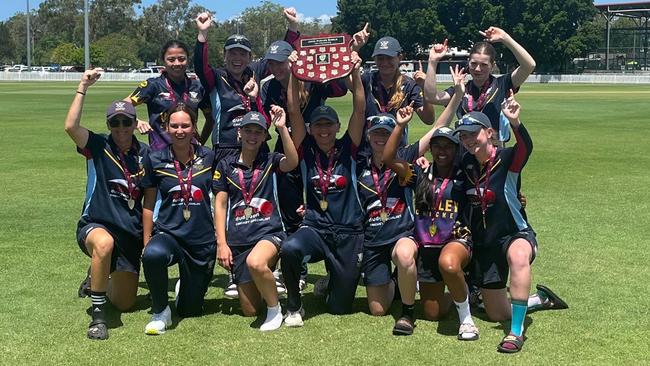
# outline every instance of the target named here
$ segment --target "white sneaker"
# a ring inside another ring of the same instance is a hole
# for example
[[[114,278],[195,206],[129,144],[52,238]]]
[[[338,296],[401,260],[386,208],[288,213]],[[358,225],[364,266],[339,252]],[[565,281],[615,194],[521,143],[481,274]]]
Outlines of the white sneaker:
[[[304,279],[300,279],[299,282],[299,290],[301,294],[307,287],[307,284],[305,280]]]
[[[279,302],[276,307],[270,308],[272,307],[267,307],[267,313],[266,318],[264,322],[260,327],[260,331],[270,331],[274,330],[279,329],[282,323],[282,310]]]
[[[153,314],[150,322],[146,325],[145,330],[145,334],[150,335],[160,335],[165,333],[167,327],[172,326],[171,311],[168,305],[161,313]]]
[[[284,320],[284,322],[285,326],[290,327],[301,327],[304,325],[303,318],[304,314],[304,310],[302,306],[298,311],[293,312],[288,310]]]
[[[229,281],[227,285],[224,289],[224,296],[227,298],[234,299],[238,299],[239,296],[236,283],[234,284],[232,275],[233,274],[229,273]]]

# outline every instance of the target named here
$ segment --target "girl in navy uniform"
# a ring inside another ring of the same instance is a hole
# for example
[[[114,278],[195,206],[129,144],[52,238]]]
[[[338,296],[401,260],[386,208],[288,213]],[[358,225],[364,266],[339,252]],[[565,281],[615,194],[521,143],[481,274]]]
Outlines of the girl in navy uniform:
[[[292,123],[294,141],[300,146],[301,167],[306,196],[306,210],[303,225],[284,242],[281,252],[282,269],[288,294],[286,325],[291,327],[302,326],[304,313],[299,290],[300,271],[303,263],[324,260],[331,277],[328,288],[327,305],[330,312],[337,314],[349,312],[354,298],[359,272],[360,258],[363,241],[363,215],[356,187],[356,152],[362,137],[365,104],[359,71],[360,60],[354,51],[352,57],[354,68],[352,75],[353,108],[347,131],[341,139],[335,138],[340,126],[337,113],[329,105],[315,108],[310,117],[309,135],[306,135],[303,118],[299,106],[297,80],[292,80],[288,93],[289,118]]]
[[[135,109],[129,102],[117,101],[110,105],[107,112],[107,125],[110,131],[110,135],[96,134],[79,125],[86,92],[100,77],[98,69],[85,71],[65,120],[65,130],[77,146],[78,152],[87,158],[88,184],[82,214],[77,227],[77,240],[82,252],[91,257],[90,276],[90,294],[92,302],[91,314],[92,319],[86,335],[91,339],[108,339],[106,320],[106,300],[107,296],[115,307],[122,311],[130,309],[135,302],[142,249],[142,211],[140,181],[143,175],[142,160],[149,150],[147,145],[139,142],[133,135],[137,122]]]
[[[456,113],[458,118],[471,111],[480,111],[487,115],[499,141],[508,141],[510,137],[506,118],[501,115],[501,103],[506,99],[508,91],[512,89],[517,91],[534,69],[536,64],[532,56],[505,31],[497,27],[491,27],[479,33],[484,37],[485,42],[478,42],[471,48],[469,57],[468,70],[473,79],[467,82],[462,102],[458,107]],[[438,63],[447,53],[447,40],[442,44],[435,44],[431,49],[429,56],[429,65],[424,86],[425,98],[435,104],[447,105],[455,92],[453,86],[442,91],[437,90],[436,75],[436,70]],[[496,77],[491,74],[496,62],[496,52],[491,43],[500,43],[504,44],[514,55],[519,65],[516,69],[509,73]]]
[[[147,121],[138,122],[138,128],[141,133],[148,133],[150,145],[153,150],[158,150],[164,148],[171,142],[170,138],[163,129],[161,115],[167,108],[178,103],[184,103],[195,111],[202,110],[206,120],[202,136],[201,143],[205,143],[210,132],[205,126],[211,127],[212,123],[212,114],[208,97],[204,97],[204,88],[198,80],[189,78],[186,73],[189,59],[189,51],[187,45],[177,40],[170,40],[162,47],[161,58],[165,68],[159,76],[150,78],[142,82],[125,100],[135,105],[146,104],[149,117]]]
[[[212,23],[212,16],[207,12],[197,15],[196,22],[198,30],[197,41],[195,46],[194,61],[195,70],[210,99],[213,110],[214,122],[211,133],[217,162],[226,156],[238,154],[239,146],[237,131],[239,126],[236,117],[240,117],[250,111],[264,112],[261,99],[258,94],[259,89],[253,71],[249,66],[252,57],[251,50],[252,46],[249,40],[243,35],[232,35],[227,38],[224,45],[224,60],[225,66],[221,68],[215,68],[208,64],[208,31]]]
[[[274,276],[271,269],[277,263],[280,247],[286,236],[280,214],[278,196],[277,173],[285,173],[294,169],[298,164],[298,155],[286,125],[286,117],[283,109],[273,105],[270,114],[282,138],[285,154],[266,152],[260,150],[268,135],[265,117],[259,112],[250,112],[243,116],[240,123],[239,134],[241,139],[242,149],[239,157],[231,156],[218,162],[214,175],[213,189],[215,193],[215,210],[214,215],[217,238],[217,259],[220,265],[232,272],[239,294],[239,300],[245,316],[255,316],[261,307],[263,298],[267,305],[267,317],[259,329],[263,331],[275,330],[282,325],[282,314]]]
[[[426,317],[431,320],[438,320],[448,312],[450,301],[444,293],[445,284],[448,288],[458,311],[460,325],[458,333],[458,340],[473,340],[478,339],[479,334],[471,316],[463,268],[469,263],[472,246],[471,236],[462,217],[462,211],[465,201],[462,176],[455,163],[458,142],[451,129],[444,127],[449,123],[460,100],[460,94],[454,97],[438,119],[433,129],[419,141],[421,149],[430,149],[433,159],[432,164],[427,169],[423,169],[400,158],[396,153],[402,133],[412,116],[412,108],[407,107],[398,111],[397,124],[385,147],[384,160],[389,167],[395,170],[402,182],[415,190],[415,229],[413,237],[407,239],[410,243],[399,248],[398,257],[398,276],[403,306],[402,315],[396,322],[392,332],[397,335],[411,335],[414,327],[413,306],[415,300],[416,278],[420,283],[420,294]],[[464,74],[457,68],[452,71],[456,87],[462,92]]]
[[[424,101],[422,90],[425,81],[420,77],[417,81],[402,73],[399,67],[403,57],[402,48],[397,39],[390,37],[383,37],[376,42],[372,56],[377,67],[377,71],[365,72],[362,77],[366,102],[366,109],[365,114],[366,118],[383,113],[389,113],[395,116],[398,110],[413,103],[413,107],[422,121],[429,125],[434,123],[435,115],[433,105]],[[369,37],[368,24],[363,29],[355,34],[352,49],[358,51],[367,41]],[[406,145],[408,137],[406,132],[403,138],[402,145]]]
[[[192,108],[182,103],[171,107],[163,115],[164,126],[172,141],[168,148],[153,152],[148,156],[144,163],[145,173],[142,184],[145,189],[143,218],[144,240],[145,247],[142,258],[145,276],[152,300],[152,318],[145,328],[145,333],[152,335],[162,334],[172,323],[167,297],[168,277],[168,266],[179,264],[180,284],[176,300],[176,310],[180,317],[197,316],[201,314],[206,291],[213,274],[216,251],[215,238],[209,194],[212,186],[212,172],[215,152],[192,142],[196,132],[196,114]],[[157,220],[153,223],[153,208],[157,193],[159,191],[162,201]]]
[[[497,148],[490,142],[496,132],[491,126],[489,118],[481,112],[471,112],[459,119],[455,132],[467,151],[463,157],[461,166],[466,178],[466,193],[470,202],[466,209],[466,214],[469,219],[475,245],[474,254],[480,277],[480,286],[487,315],[492,321],[503,321],[511,318],[511,330],[498,346],[500,352],[518,352],[523,346],[524,321],[527,309],[529,291],[531,283],[531,264],[537,253],[537,244],[535,234],[527,220],[527,216],[517,197],[521,182],[520,174],[532,151],[532,141],[526,129],[519,119],[520,107],[512,96],[504,104],[502,110],[509,122],[517,142],[512,148]],[[507,296],[506,287],[510,271],[510,300]]]

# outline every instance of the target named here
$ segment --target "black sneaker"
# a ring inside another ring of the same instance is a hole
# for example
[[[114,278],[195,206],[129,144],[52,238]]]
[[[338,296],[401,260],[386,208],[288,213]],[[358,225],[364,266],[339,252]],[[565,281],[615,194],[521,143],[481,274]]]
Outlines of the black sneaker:
[[[568,309],[569,307],[567,303],[551,290],[547,287],[539,283],[536,287],[537,291],[542,293],[546,296],[547,300],[542,303],[542,310],[557,310]]]
[[[90,286],[91,288],[90,281],[90,268],[88,268],[87,274],[83,281],[81,283],[78,289],[78,297],[81,298],[85,298],[90,296]]]

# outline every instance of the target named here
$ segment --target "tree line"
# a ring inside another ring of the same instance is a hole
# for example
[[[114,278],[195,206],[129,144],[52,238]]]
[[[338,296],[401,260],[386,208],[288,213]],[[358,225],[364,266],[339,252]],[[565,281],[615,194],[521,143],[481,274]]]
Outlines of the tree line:
[[[368,45],[362,51],[363,58],[368,60],[377,39],[390,34],[399,40],[408,58],[423,58],[429,45],[448,38],[451,46],[468,49],[473,42],[481,40],[478,31],[496,25],[507,31],[531,53],[536,60],[538,72],[562,72],[574,57],[582,57],[602,45],[604,30],[591,0],[338,0],[338,11],[330,26],[314,21],[300,26],[302,34],[315,34],[332,32],[345,32],[352,34],[369,22],[372,36]],[[90,16],[91,64],[104,67],[136,68],[158,60],[160,47],[169,39],[177,38],[193,46],[196,34],[193,18],[200,12],[217,10],[195,5],[189,0],[160,0],[149,6],[143,6],[141,0],[90,0]],[[30,14],[32,27],[33,65],[52,64],[83,65],[83,0],[46,0]],[[255,56],[262,57],[265,49],[272,41],[283,38],[287,25],[282,14],[283,6],[269,1],[265,1],[258,6],[244,9],[239,17],[218,23],[209,39],[211,63],[221,64],[223,42],[229,34],[238,33],[246,35],[252,42]],[[18,13],[0,24],[0,63],[26,63],[26,13]],[[512,65],[515,61],[510,53],[498,48],[502,65]]]

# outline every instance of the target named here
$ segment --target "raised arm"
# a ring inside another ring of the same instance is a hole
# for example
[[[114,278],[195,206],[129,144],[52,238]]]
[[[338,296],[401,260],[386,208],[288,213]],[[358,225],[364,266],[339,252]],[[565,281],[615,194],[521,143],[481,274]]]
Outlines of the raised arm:
[[[197,39],[193,56],[194,60],[194,65],[195,71],[207,93],[210,93],[215,86],[215,74],[208,62],[208,46],[207,41],[209,28],[212,26],[213,20],[211,14],[207,12],[205,12],[198,15],[195,20],[196,25],[198,30]]]
[[[270,114],[273,122],[280,136],[283,145],[284,153],[284,157],[280,160],[279,167],[282,172],[288,172],[294,169],[298,166],[299,160],[298,154],[295,146],[286,126],[286,115],[284,110],[280,107],[272,104]]]
[[[501,42],[513,53],[519,65],[512,73],[512,83],[515,88],[520,86],[525,82],[527,78],[534,70],[536,66],[536,62],[529,53],[506,32],[498,27],[489,27],[487,30],[479,32],[485,39],[487,41],[492,43]]]
[[[532,152],[533,148],[532,140],[526,129],[521,122],[519,117],[521,109],[520,105],[514,98],[512,91],[510,91],[510,96],[502,105],[502,112],[509,122],[516,139],[516,143],[514,147],[515,152],[509,170],[515,172],[520,172],[523,168]]]
[[[411,119],[412,119],[414,111],[411,102],[411,105],[402,108],[397,111],[396,120],[396,125],[391,134],[384,148],[382,159],[383,163],[385,164],[399,176],[401,180],[410,176],[411,172],[411,169],[408,162],[396,158],[398,149],[405,129]]]
[[[86,93],[89,87],[93,85],[100,77],[99,68],[85,71],[75,93],[74,98],[67,115],[64,126],[66,132],[79,148],[84,148],[87,144],[89,136],[89,131],[84,127],[80,125],[80,120]]]
[[[417,97],[422,99],[422,106],[416,109],[416,112],[423,123],[429,125],[433,124],[435,119],[435,111],[432,103],[427,101],[424,97],[424,90],[426,78],[426,74],[423,70],[422,60],[418,61],[419,68],[413,73],[413,78],[419,88],[416,88],[418,94]]]
[[[366,104],[363,84],[360,76],[361,60],[359,56],[356,52],[352,52],[351,56],[352,56],[351,60],[353,64],[353,70],[351,74],[352,80],[353,109],[348,126],[348,133],[353,143],[357,146],[359,146],[361,142],[365,121],[365,110]]]
[[[292,127],[291,137],[295,147],[299,149],[306,135],[306,131],[305,122],[300,108],[299,91],[300,86],[299,81],[291,72],[287,92],[287,111],[289,119],[291,122],[291,129]],[[294,50],[289,57],[290,62],[295,62],[297,59],[297,54]]]
[[[449,67],[454,83],[454,87],[455,91],[449,102],[436,121],[432,129],[419,140],[419,146],[418,146],[420,155],[424,155],[429,147],[430,141],[435,131],[439,128],[449,126],[455,115],[456,110],[462,101],[463,96],[465,92],[465,79],[466,75],[463,68],[461,68],[457,65],[453,68]]]
[[[439,91],[437,89],[436,70],[439,62],[446,54],[448,49],[447,42],[447,38],[442,44],[434,44],[431,49],[429,55],[429,62],[424,85],[424,100],[429,103],[440,105],[446,105],[449,101],[451,97],[445,90]]]
[[[363,29],[362,29],[354,34],[352,38],[351,49],[352,51],[359,52],[359,51],[367,42],[370,36],[369,29],[369,23],[366,22]]]

